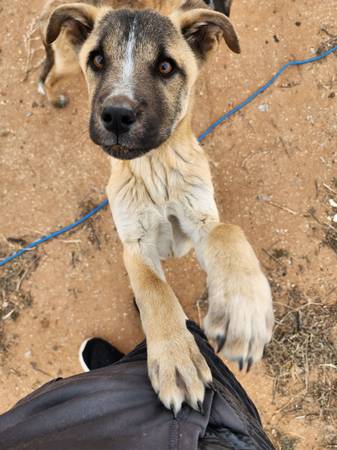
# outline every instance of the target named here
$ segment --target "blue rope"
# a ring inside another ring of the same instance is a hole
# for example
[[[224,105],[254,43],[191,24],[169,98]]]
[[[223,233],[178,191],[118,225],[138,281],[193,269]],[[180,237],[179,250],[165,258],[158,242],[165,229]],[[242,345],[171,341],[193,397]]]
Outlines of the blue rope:
[[[289,66],[299,66],[319,61],[325,58],[337,50],[337,45],[329,50],[326,51],[317,56],[303,60],[288,61],[270,80],[245,100],[223,115],[216,121],[203,133],[199,136],[198,141],[201,142],[219,126],[225,121],[227,120],[250,103],[271,86]],[[74,229],[96,214],[108,205],[108,200],[106,199],[102,202],[89,213],[77,221],[61,229],[31,243],[12,255],[0,261],[0,267],[19,257],[26,252],[65,233]]]
[[[110,202],[106,199],[86,215],[77,221],[59,230],[41,238],[31,243],[17,252],[10,256],[0,261],[0,267],[4,265],[17,258],[29,250],[34,248],[67,232],[77,227],[83,223],[103,209]]]
[[[261,94],[269,88],[281,75],[288,67],[293,66],[299,66],[319,61],[325,58],[337,50],[337,45],[329,50],[324,52],[317,56],[303,60],[291,61],[287,63],[265,84],[241,103],[236,106],[231,110],[226,113],[210,126],[199,138],[199,142],[203,140],[210,134],[220,125],[246,106],[254,100]]]

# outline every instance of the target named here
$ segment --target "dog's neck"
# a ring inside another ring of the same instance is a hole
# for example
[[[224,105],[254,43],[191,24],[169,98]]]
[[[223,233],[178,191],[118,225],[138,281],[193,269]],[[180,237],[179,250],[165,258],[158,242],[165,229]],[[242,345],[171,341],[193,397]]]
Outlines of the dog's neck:
[[[136,176],[142,178],[144,175],[144,166],[158,163],[165,167],[167,170],[176,168],[184,164],[188,164],[193,158],[192,156],[199,147],[196,137],[192,130],[191,121],[191,115],[189,112],[186,117],[178,124],[169,138],[162,144],[148,153],[140,157],[130,161],[123,161],[123,165],[128,167],[131,172]]]

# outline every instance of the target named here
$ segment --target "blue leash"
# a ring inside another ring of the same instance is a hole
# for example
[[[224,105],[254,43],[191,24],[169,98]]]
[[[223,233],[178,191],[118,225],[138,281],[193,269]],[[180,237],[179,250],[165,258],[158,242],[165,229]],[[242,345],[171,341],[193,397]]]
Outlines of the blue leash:
[[[337,45],[329,50],[326,51],[317,56],[303,60],[291,61],[287,63],[265,84],[245,100],[226,113],[215,122],[203,133],[199,136],[198,141],[201,142],[219,126],[245,107],[271,86],[289,66],[299,66],[319,61],[325,58],[337,50]],[[103,209],[108,205],[108,200],[106,199],[102,202],[89,213],[77,221],[61,229],[31,243],[10,256],[0,261],[0,267],[19,257],[26,252],[65,233],[74,229],[83,223]]]

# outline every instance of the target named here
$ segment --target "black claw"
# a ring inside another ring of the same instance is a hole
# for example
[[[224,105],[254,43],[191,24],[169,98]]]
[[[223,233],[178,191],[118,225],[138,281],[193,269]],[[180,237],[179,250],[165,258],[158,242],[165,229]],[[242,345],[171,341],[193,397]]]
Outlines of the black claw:
[[[173,414],[175,419],[177,419],[177,414],[173,401],[170,405],[170,408]]]
[[[224,346],[226,341],[226,337],[224,336],[219,336],[216,338],[217,348],[217,353],[218,353],[222,350]]]
[[[200,401],[197,402],[198,408],[198,409],[201,415],[205,415],[204,406],[203,408],[203,403]]]
[[[248,358],[247,367],[247,373],[249,373],[249,371],[250,371],[253,364],[253,358],[251,357]]]
[[[242,371],[243,370],[244,362],[242,357],[239,361],[239,370]]]

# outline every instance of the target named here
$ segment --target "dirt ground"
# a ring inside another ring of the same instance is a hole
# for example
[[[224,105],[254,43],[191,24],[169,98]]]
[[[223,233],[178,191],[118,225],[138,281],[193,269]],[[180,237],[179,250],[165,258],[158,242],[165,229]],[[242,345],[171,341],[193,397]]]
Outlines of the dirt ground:
[[[266,359],[246,375],[237,374],[259,409],[265,426],[277,449],[290,450],[337,448],[337,319],[337,234],[335,221],[337,193],[337,53],[322,62],[288,70],[273,87],[207,138],[204,145],[210,157],[218,203],[223,220],[242,226],[256,250],[273,287],[277,321],[274,340],[266,354]],[[143,336],[121,256],[121,248],[109,211],[105,210],[77,231],[51,242],[0,270],[0,412],[4,412],[20,398],[54,377],[71,375],[80,372],[77,351],[83,339],[95,335],[107,338],[122,351],[129,351]],[[72,222],[104,198],[104,191],[109,175],[109,164],[103,152],[92,144],[87,135],[87,98],[83,81],[74,80],[66,85],[72,101],[65,110],[53,109],[36,91],[37,72],[33,71],[25,81],[26,55],[24,36],[41,8],[43,0],[0,0],[1,27],[0,32],[0,206],[0,259],[22,245]],[[235,0],[232,17],[241,37],[242,55],[232,55],[222,46],[204,71],[198,85],[195,109],[195,131],[200,133],[213,121],[271,77],[280,66],[290,59],[307,57],[337,42],[337,0]],[[189,316],[199,322],[198,299],[203,290],[205,280],[192,254],[182,260],[169,262],[166,267],[169,279]],[[34,65],[43,56],[37,52],[34,56]]]

